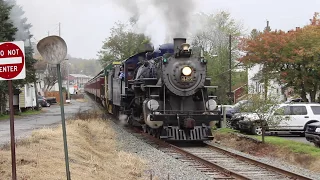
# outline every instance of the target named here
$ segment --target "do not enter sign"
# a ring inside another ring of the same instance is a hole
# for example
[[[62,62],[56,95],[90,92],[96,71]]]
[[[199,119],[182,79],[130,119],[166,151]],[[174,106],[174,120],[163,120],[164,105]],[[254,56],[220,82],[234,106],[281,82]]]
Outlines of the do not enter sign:
[[[0,80],[8,80],[21,79],[25,79],[26,75],[25,68],[25,59],[24,42],[22,41],[17,41],[13,42],[6,42],[0,43]]]

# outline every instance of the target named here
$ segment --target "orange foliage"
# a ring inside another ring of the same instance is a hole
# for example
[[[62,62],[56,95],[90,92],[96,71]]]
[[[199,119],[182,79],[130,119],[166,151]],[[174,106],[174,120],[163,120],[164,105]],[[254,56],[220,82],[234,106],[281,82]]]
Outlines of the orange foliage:
[[[287,82],[294,86],[300,87],[303,86],[307,91],[315,88],[318,83],[318,79],[320,79],[320,24],[319,13],[315,13],[312,19],[310,19],[310,23],[302,28],[298,28],[285,32],[280,30],[270,31],[271,32],[265,31],[254,38],[250,38],[242,39],[241,45],[241,49],[248,54],[239,60],[246,64],[262,64],[269,68],[267,70],[282,72],[280,75],[283,82]]]

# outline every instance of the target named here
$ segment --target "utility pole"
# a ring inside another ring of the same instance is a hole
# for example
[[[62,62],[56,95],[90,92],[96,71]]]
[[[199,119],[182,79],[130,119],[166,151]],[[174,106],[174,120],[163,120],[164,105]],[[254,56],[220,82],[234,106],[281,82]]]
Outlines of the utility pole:
[[[67,75],[68,73],[67,78],[67,97],[68,95],[67,99],[70,100],[70,96],[69,83],[69,71],[70,63],[67,63]],[[68,60],[67,58],[66,60]]]
[[[36,106],[36,110],[39,110],[38,94],[37,83],[37,74],[35,71],[35,79],[34,83],[35,93]],[[28,29],[29,39],[29,45],[31,50],[32,50],[32,46],[30,32]]]
[[[59,36],[61,36],[61,23],[59,21]]]
[[[229,38],[229,103],[231,106],[232,102],[232,98],[231,100],[232,94],[232,68],[231,70],[232,64],[232,39],[231,39],[232,37],[230,33]]]

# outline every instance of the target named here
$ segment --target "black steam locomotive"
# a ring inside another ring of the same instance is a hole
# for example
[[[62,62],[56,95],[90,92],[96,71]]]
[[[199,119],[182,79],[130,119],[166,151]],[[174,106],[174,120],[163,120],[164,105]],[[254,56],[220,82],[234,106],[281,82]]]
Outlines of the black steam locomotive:
[[[220,111],[216,110],[217,105],[214,96],[209,96],[208,88],[216,88],[216,86],[210,86],[210,78],[206,77],[207,67],[207,63],[203,56],[203,53],[194,53],[187,42],[185,38],[175,38],[173,44],[165,44],[161,46],[155,51],[150,48],[127,59],[121,62],[114,62],[107,67],[85,85],[85,91],[95,96],[107,108],[109,113],[116,115],[122,121],[134,126],[141,126],[145,132],[162,139],[169,141],[203,141],[213,139],[209,123],[215,125],[220,124],[221,120]]]

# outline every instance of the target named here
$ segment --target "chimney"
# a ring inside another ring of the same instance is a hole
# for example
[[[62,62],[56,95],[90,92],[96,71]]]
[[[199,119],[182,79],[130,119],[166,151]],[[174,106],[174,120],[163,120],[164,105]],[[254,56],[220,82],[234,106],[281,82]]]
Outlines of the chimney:
[[[180,48],[181,44],[186,43],[186,38],[175,38],[173,39],[174,43],[174,53],[176,54],[178,51],[177,47],[178,48]]]

